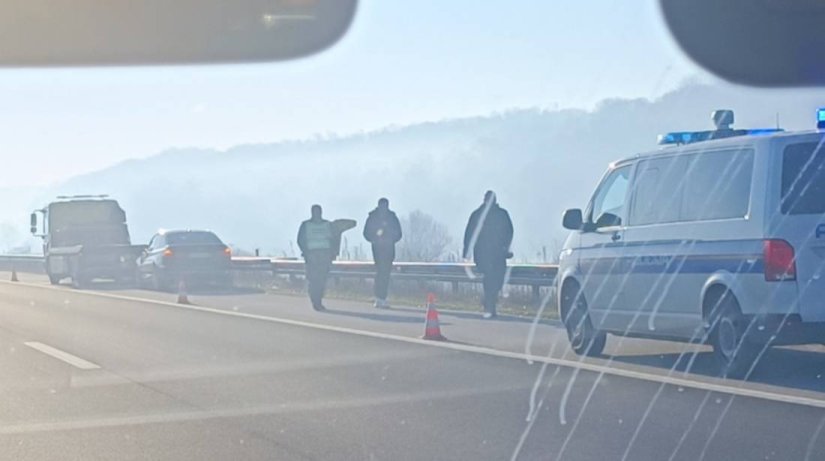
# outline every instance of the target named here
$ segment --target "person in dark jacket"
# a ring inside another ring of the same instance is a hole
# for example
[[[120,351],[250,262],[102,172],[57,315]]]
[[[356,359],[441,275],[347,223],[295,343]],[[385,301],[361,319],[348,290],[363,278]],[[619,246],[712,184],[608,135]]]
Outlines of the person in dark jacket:
[[[377,208],[370,212],[364,227],[363,236],[371,244],[376,273],[374,286],[375,302],[375,308],[390,308],[387,299],[392,265],[395,258],[395,245],[402,237],[402,232],[399,220],[394,212],[389,209],[388,199],[382,197],[378,202]]]
[[[325,291],[327,277],[333,260],[338,250],[334,248],[335,234],[332,223],[322,218],[322,209],[320,205],[313,205],[311,209],[311,218],[301,223],[297,238],[297,242],[305,261],[306,278],[308,283],[308,290],[313,309],[320,311],[326,310],[321,301]]]
[[[485,311],[484,318],[489,319],[497,316],[496,307],[499,294],[503,286],[506,269],[506,260],[513,256],[510,251],[513,235],[513,226],[508,212],[499,206],[494,191],[486,191],[483,204],[471,214],[465,231],[463,253],[465,259],[472,257],[475,262],[477,270],[483,274],[483,298],[482,303]]]

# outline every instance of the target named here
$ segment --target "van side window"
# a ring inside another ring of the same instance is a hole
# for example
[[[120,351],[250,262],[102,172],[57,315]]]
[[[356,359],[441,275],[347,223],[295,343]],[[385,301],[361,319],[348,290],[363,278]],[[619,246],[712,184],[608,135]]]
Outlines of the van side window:
[[[684,179],[687,166],[687,160],[685,156],[678,156],[647,160],[640,162],[634,182],[629,220],[629,225],[640,225],[673,222],[679,221],[682,202]]]
[[[818,214],[825,213],[825,148],[817,143],[801,143],[788,145],[784,150],[782,164],[781,205],[782,214]]]
[[[749,149],[708,152],[691,155],[685,181],[684,199],[682,207],[682,219],[688,221],[736,218],[745,217],[748,213],[750,201],[750,193],[753,164],[753,151]]]
[[[624,166],[611,171],[604,179],[598,188],[591,203],[591,210],[589,216],[590,222],[594,223],[597,228],[617,226],[622,225],[621,218],[623,214],[626,200],[630,170],[630,166]]]

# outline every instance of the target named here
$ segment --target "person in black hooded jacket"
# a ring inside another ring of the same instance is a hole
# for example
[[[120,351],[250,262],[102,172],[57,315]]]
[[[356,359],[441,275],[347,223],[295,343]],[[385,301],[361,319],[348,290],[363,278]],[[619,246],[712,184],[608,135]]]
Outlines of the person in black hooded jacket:
[[[382,197],[378,202],[377,208],[370,212],[366,221],[363,234],[366,240],[371,243],[376,272],[374,288],[376,308],[390,308],[387,301],[391,270],[395,256],[395,245],[402,237],[402,232],[399,220],[394,212],[389,209],[388,199]]]
[[[496,307],[499,294],[503,286],[506,269],[506,260],[513,256],[510,251],[513,235],[513,228],[509,213],[498,205],[494,191],[486,191],[483,204],[471,214],[465,231],[463,253],[464,258],[468,259],[472,255],[478,271],[483,274],[483,289],[484,293],[482,303],[485,311],[484,318],[489,319],[497,316]]]

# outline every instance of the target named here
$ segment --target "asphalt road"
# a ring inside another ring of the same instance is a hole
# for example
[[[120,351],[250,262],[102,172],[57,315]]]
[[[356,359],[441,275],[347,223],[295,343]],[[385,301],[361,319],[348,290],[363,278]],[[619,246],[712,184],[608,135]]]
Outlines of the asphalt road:
[[[53,288],[32,275],[27,283],[0,283],[0,459],[492,459],[640,460],[825,459],[825,395],[819,378],[825,363],[820,347],[772,350],[749,383],[718,380],[706,369],[707,354],[702,349],[691,372],[670,371],[683,346],[662,342],[611,339],[606,357],[580,362],[567,352],[560,329],[552,324],[539,325],[530,352],[549,360],[528,362],[523,355],[531,323],[513,318],[486,323],[467,313],[442,313],[443,331],[455,344],[426,343],[415,339],[421,332],[421,311],[412,307],[380,312],[356,303],[329,301],[330,313],[313,313],[303,299],[254,293],[193,294],[194,306],[177,306],[171,294],[97,287],[97,292],[80,292],[65,287]]]

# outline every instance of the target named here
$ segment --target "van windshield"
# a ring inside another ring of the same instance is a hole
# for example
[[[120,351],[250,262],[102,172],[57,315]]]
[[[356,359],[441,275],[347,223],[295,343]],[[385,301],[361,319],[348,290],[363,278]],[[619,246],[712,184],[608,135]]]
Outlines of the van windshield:
[[[783,156],[781,210],[783,214],[816,214],[825,213],[825,150],[822,143],[811,142],[805,143],[791,144],[785,148]]]

